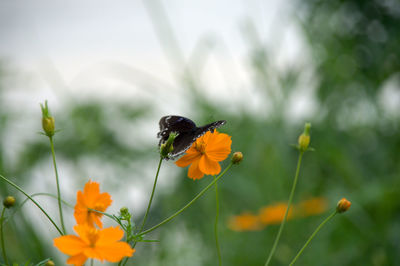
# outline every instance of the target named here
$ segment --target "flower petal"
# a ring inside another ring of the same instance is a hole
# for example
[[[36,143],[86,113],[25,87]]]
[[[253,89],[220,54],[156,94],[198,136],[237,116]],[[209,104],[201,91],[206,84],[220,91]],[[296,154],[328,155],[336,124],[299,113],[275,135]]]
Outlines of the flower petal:
[[[88,238],[88,234],[87,236],[88,230],[96,230],[95,228],[88,226],[90,225],[85,224],[79,225],[80,224],[73,226],[74,231],[78,234],[79,238],[88,246],[90,245],[90,240]]]
[[[198,164],[199,164],[199,160],[196,161],[195,160],[189,168],[188,175],[188,177],[194,180],[202,178],[204,175],[204,173],[200,171]]]
[[[90,207],[91,206],[92,206],[95,201],[97,197],[100,193],[100,187],[99,183],[95,182],[92,182],[90,179],[85,185],[83,193],[84,195],[86,205]]]
[[[54,239],[54,246],[58,248],[60,251],[68,255],[73,256],[82,253],[83,249],[88,245],[78,237],[73,235],[65,235],[67,236],[62,236]]]
[[[200,159],[201,154],[198,152],[194,153],[186,154],[177,161],[175,163],[177,166],[182,167],[186,167],[191,164],[195,161]]]
[[[231,147],[232,141],[230,136],[226,134],[221,133],[211,137],[208,144],[207,142],[206,153],[209,157],[211,159],[218,162],[221,161],[225,160],[227,158],[231,151]]]
[[[100,231],[99,232],[99,238],[97,242],[97,245],[105,245],[111,243],[117,242],[118,241],[123,237],[124,233],[124,231],[118,227],[116,226],[117,227],[112,227],[106,228]]]
[[[120,261],[123,257],[131,257],[135,251],[135,249],[133,249],[125,242],[117,242],[112,244],[101,246],[96,247],[96,251],[106,260],[110,262],[116,262]]]
[[[84,264],[86,262],[87,258],[83,253],[80,253],[80,254],[72,256],[66,261],[68,265],[69,264],[74,264],[76,266],[80,266]]]
[[[87,224],[93,226],[94,223],[100,228],[104,227],[103,226],[102,222],[100,218],[102,216],[97,215],[97,213],[90,213],[90,215],[89,215],[87,220]]]
[[[202,156],[199,162],[199,168],[202,173],[209,175],[214,175],[218,174],[221,170],[221,168],[218,162],[211,160],[207,155],[203,155],[205,156]]]
[[[95,209],[103,212],[110,206],[112,202],[110,193],[105,192],[100,194],[96,197],[96,207]],[[99,216],[103,215],[98,213]]]
[[[96,259],[103,261],[105,258],[101,251],[99,251],[97,246],[93,247],[90,247],[84,250],[84,255],[89,258]]]

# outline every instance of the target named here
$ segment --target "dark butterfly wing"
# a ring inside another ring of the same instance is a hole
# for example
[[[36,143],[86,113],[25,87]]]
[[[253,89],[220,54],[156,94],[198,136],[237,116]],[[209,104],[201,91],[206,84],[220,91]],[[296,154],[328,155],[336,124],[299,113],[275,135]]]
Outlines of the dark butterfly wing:
[[[168,154],[169,156],[169,158],[173,159],[179,156],[188,150],[192,144],[196,139],[194,136],[194,131],[190,132],[184,132],[179,134],[175,139],[173,145],[174,148],[172,152]]]
[[[217,128],[225,124],[226,120],[222,120],[211,123],[201,127],[196,127],[195,123],[191,120],[187,118],[179,116],[165,116],[160,119],[160,131],[157,136],[161,138],[159,145],[165,142],[168,138],[171,132],[176,132],[179,134],[175,139],[173,144],[174,148],[172,152],[169,154],[169,158],[173,159],[182,154],[190,147],[195,140],[203,135],[208,131],[213,131]]]
[[[174,141],[174,147],[173,151],[169,154],[170,158],[175,158],[187,151],[196,140],[198,138],[205,134],[208,130],[212,132],[217,128],[225,124],[226,122],[225,120],[221,120],[206,125],[198,128],[190,132],[186,132],[179,134],[177,138]]]
[[[214,122],[198,128],[196,130],[196,134],[195,132],[196,138],[194,139],[196,139],[201,136],[205,134],[207,131],[211,131],[213,133],[215,129],[225,124],[227,122],[224,120],[221,120]]]
[[[172,132],[176,132],[180,134],[184,132],[189,132],[193,131],[197,128],[194,122],[191,120],[187,118],[179,116],[165,116],[161,118],[159,122],[160,130],[157,135],[158,138],[161,138],[159,144],[160,145],[165,142],[168,138],[170,133]]]

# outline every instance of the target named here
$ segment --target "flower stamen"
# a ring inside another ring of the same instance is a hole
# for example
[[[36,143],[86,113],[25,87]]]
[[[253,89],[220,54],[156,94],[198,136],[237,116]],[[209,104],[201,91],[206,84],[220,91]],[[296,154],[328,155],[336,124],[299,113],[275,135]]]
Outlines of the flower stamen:
[[[203,140],[201,140],[196,142],[195,143],[195,148],[198,152],[202,154],[202,155],[205,154],[205,150],[207,145],[206,144]]]

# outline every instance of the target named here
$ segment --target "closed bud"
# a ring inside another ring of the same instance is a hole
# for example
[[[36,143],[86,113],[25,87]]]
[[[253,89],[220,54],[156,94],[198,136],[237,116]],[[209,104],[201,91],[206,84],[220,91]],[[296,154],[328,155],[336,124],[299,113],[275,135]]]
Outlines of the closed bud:
[[[310,123],[306,123],[304,127],[304,129],[303,133],[299,136],[298,141],[298,148],[301,152],[305,152],[308,149],[310,141],[310,137],[309,133],[311,126],[311,124]]]
[[[55,264],[52,260],[48,260],[45,264],[45,266],[55,266]]]
[[[42,127],[46,136],[51,137],[54,135],[55,131],[55,121],[54,117],[50,116],[49,111],[48,105],[46,100],[44,105],[42,104],[40,104],[42,112]]]
[[[172,152],[174,148],[173,147],[173,143],[175,139],[178,135],[177,133],[173,132],[172,131],[169,135],[168,139],[165,143],[161,144],[160,149],[160,154],[162,158],[167,158],[169,153],[171,153]]]
[[[233,164],[239,164],[243,159],[243,154],[240,152],[235,152],[232,157],[231,160]]]
[[[347,198],[343,198],[338,202],[337,207],[336,209],[338,213],[342,213],[347,211],[350,207],[351,206],[351,202],[346,199]]]
[[[47,118],[43,117],[42,120],[42,126],[45,133],[48,137],[52,137],[54,135],[55,129],[55,121],[53,117],[49,117]]]
[[[121,217],[122,216],[123,216],[129,213],[128,208],[124,207],[123,206],[120,210]]]
[[[15,203],[16,200],[15,199],[13,196],[8,196],[4,199],[3,204],[6,208],[8,208],[12,207]]]

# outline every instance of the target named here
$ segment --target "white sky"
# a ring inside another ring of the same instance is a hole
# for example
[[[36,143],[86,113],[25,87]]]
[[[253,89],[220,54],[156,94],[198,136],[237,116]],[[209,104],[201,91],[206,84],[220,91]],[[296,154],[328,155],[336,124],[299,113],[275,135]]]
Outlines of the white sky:
[[[107,1],[103,0],[69,1],[40,0],[34,1],[4,1],[0,2],[0,33],[2,37],[0,44],[0,58],[5,58],[13,68],[29,76],[30,84],[14,84],[16,90],[22,89],[24,94],[30,90],[34,92],[28,99],[42,101],[43,97],[52,100],[55,94],[72,93],[84,97],[105,97],[124,98],[128,97],[154,99],[155,93],[146,84],[160,84],[155,89],[159,98],[167,97],[166,91],[176,93],[177,104],[172,108],[165,107],[165,113],[186,113],[188,107],[179,104],[185,96],[185,90],[176,79],[176,69],[165,52],[165,44],[161,45],[151,18],[151,14],[159,17],[154,4],[144,5],[145,1],[132,0],[128,1]],[[261,41],[271,50],[274,63],[279,70],[291,65],[308,62],[308,54],[300,31],[291,15],[292,6],[287,1],[237,1],[194,1],[172,0],[161,2],[168,16],[184,60],[188,61],[199,40],[207,40],[215,45],[212,54],[207,60],[203,73],[195,73],[207,89],[210,100],[224,99],[229,108],[240,102],[245,102],[247,107],[258,113],[266,113],[269,104],[262,101],[250,82],[252,77],[249,72],[248,43],[243,32],[244,25],[251,20],[259,32]],[[152,78],[143,78],[144,74],[149,74]],[[148,1],[145,3],[156,3],[159,1]]]

